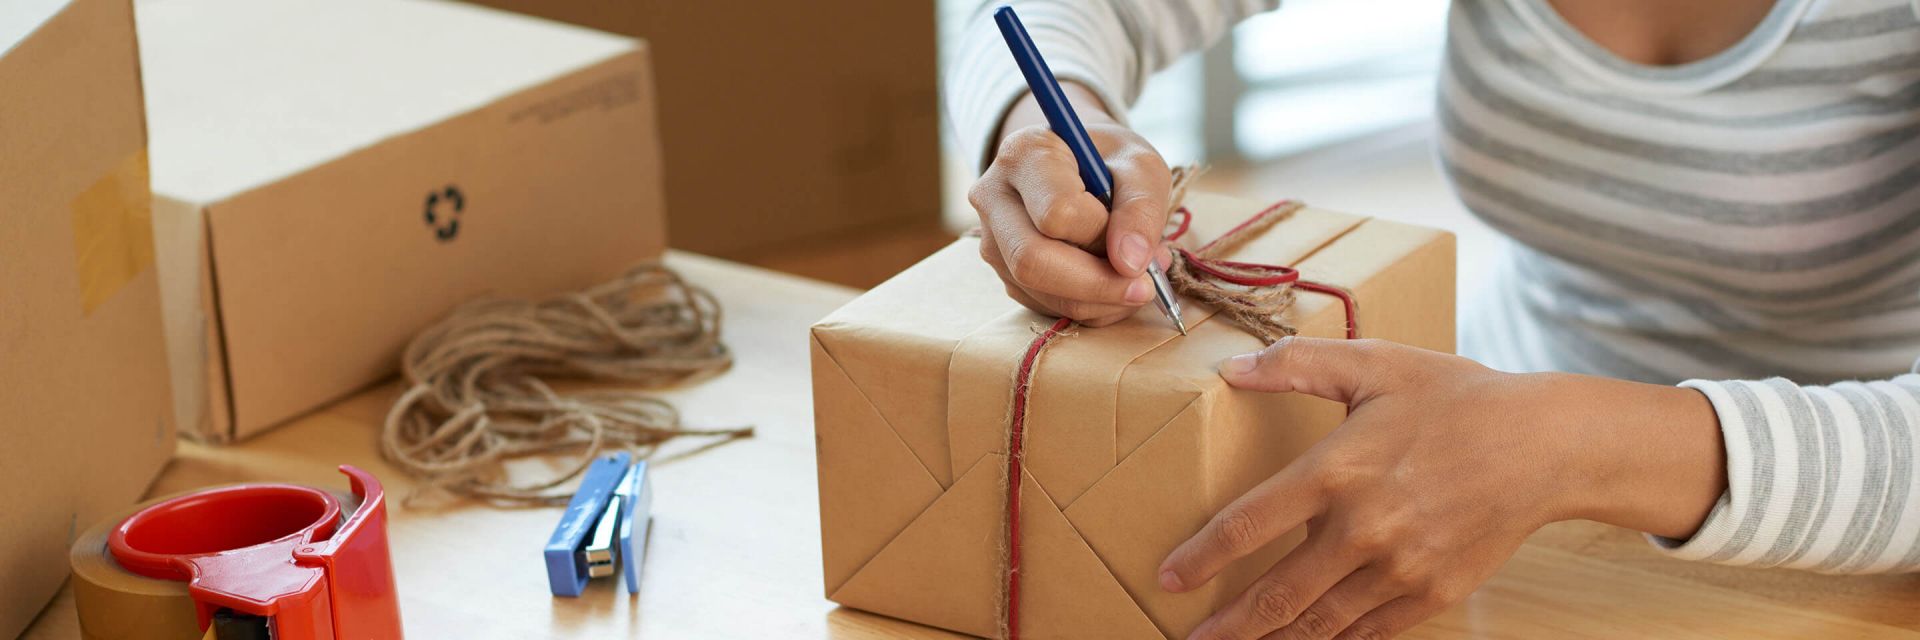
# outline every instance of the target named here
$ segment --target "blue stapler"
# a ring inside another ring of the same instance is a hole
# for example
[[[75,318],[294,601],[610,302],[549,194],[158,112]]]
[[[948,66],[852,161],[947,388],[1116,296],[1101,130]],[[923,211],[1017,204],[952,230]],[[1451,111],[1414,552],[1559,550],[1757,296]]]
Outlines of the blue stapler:
[[[650,518],[652,488],[648,478],[646,461],[633,461],[628,453],[620,452],[601,457],[589,466],[568,508],[543,550],[551,589],[554,596],[578,597],[590,579],[615,575],[616,567],[623,568],[629,593],[639,593],[638,580]]]

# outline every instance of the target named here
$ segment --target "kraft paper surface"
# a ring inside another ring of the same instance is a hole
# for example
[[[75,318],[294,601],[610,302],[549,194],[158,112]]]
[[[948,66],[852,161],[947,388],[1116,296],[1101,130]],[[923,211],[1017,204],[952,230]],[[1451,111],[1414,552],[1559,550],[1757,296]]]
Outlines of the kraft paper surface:
[[[158,294],[147,211],[144,107],[132,2],[123,0],[0,0],[0,363],[0,405],[7,412],[0,481],[14,488],[0,495],[0,638],[12,638],[24,631],[61,589],[67,575],[65,552],[78,531],[97,518],[137,500],[172,455],[174,439]]]
[[[84,313],[89,314],[120,290],[138,274],[154,264],[154,243],[147,153],[144,149],[125,158],[112,170],[75,197],[71,206],[78,271]]]
[[[1298,457],[1345,418],[1340,404],[1296,394],[1265,394],[1231,389],[1216,374],[1221,359],[1260,348],[1259,340],[1193,300],[1186,300],[1191,335],[1182,337],[1151,308],[1109,328],[1074,327],[1043,354],[1033,375],[1022,510],[1036,525],[1023,530],[1021,635],[1033,638],[1086,636],[1125,638],[1180,637],[1233,597],[1297,542],[1297,534],[1275,542],[1194,592],[1161,592],[1154,572],[1167,554],[1222,506]],[[841,604],[978,635],[995,633],[1004,547],[1005,439],[1014,372],[1027,344],[1049,320],[1015,305],[979,256],[976,239],[963,239],[816,324],[812,336],[826,594]],[[1360,334],[1443,351],[1453,350],[1454,241],[1442,231],[1307,208],[1234,251],[1228,259],[1296,266],[1305,278],[1347,288],[1358,298]],[[1211,239],[1270,204],[1199,194],[1190,197],[1196,243]],[[1332,297],[1301,290],[1287,318],[1307,336],[1342,337],[1347,320],[1343,306]]]

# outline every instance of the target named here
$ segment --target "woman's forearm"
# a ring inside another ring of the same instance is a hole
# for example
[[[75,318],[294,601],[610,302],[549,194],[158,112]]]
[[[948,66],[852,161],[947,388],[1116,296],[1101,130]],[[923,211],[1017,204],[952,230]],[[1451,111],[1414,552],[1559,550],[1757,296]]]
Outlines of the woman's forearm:
[[[1568,374],[1535,374],[1533,383],[1541,386],[1542,404],[1563,415],[1551,423],[1564,430],[1564,439],[1577,450],[1571,459],[1581,461],[1568,471],[1569,502],[1564,517],[1587,519],[1677,539],[1691,537],[1727,488],[1724,441],[1713,407],[1701,393],[1690,389]]]
[[[1020,0],[1011,2],[1059,81],[1081,82],[1109,99],[1099,101],[1118,111],[1137,96],[1148,78],[1180,57],[1215,42],[1247,16],[1278,7],[1279,0],[1116,0],[1109,2],[1078,2],[1070,0]],[[1025,90],[1025,84],[1000,38],[989,11],[982,10],[971,20],[959,38],[951,63],[943,75],[945,107],[964,154],[984,167],[1004,133],[1019,129],[1003,127],[1010,106]],[[1094,101],[1071,96],[1084,119]]]
[[[1196,633],[1201,638],[1254,638],[1297,624],[1281,638],[1320,627],[1365,629],[1373,637],[1387,637],[1462,600],[1490,576],[1541,526],[1560,519],[1589,518],[1678,538],[1692,534],[1719,499],[1724,473],[1715,412],[1697,391],[1571,375],[1501,373],[1460,357],[1385,342],[1294,337],[1221,364],[1226,382],[1248,391],[1309,394],[1348,405],[1347,421],[1279,472],[1222,509],[1201,530],[1170,553],[1159,574],[1162,588],[1185,592],[1210,581],[1225,567],[1291,530],[1306,528],[1306,539]]]

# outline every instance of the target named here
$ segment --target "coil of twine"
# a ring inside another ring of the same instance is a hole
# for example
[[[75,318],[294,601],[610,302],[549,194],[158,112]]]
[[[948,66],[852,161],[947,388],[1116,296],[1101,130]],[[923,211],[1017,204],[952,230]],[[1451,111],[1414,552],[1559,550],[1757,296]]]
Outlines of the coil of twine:
[[[409,342],[402,358],[402,371],[407,387],[387,414],[381,438],[382,456],[423,482],[422,489],[435,488],[504,505],[564,504],[572,493],[565,485],[605,450],[627,449],[644,458],[664,442],[680,436],[711,436],[726,440],[750,436],[752,428],[696,429],[685,427],[673,405],[642,391],[716,374],[730,367],[732,356],[720,339],[722,311],[713,295],[659,264],[649,263],[586,290],[537,301],[480,300],[462,306]],[[508,460],[541,457],[566,461],[562,470],[537,481],[513,482],[504,468]],[[621,388],[558,392],[549,383],[561,380],[621,383]]]

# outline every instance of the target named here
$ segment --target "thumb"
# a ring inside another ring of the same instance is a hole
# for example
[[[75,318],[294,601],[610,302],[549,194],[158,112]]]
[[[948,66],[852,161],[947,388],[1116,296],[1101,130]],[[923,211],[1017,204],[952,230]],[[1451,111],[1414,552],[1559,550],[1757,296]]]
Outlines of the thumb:
[[[1138,277],[1158,255],[1168,216],[1171,181],[1170,171],[1156,153],[1135,154],[1133,161],[1115,163],[1110,167],[1114,177],[1115,189],[1107,231],[1107,255],[1117,273],[1127,277]]]
[[[1360,403],[1375,390],[1373,384],[1383,363],[1380,344],[1373,341],[1299,337],[1285,337],[1259,352],[1237,355],[1220,364],[1220,375],[1233,387],[1268,392],[1299,392],[1352,405]]]

